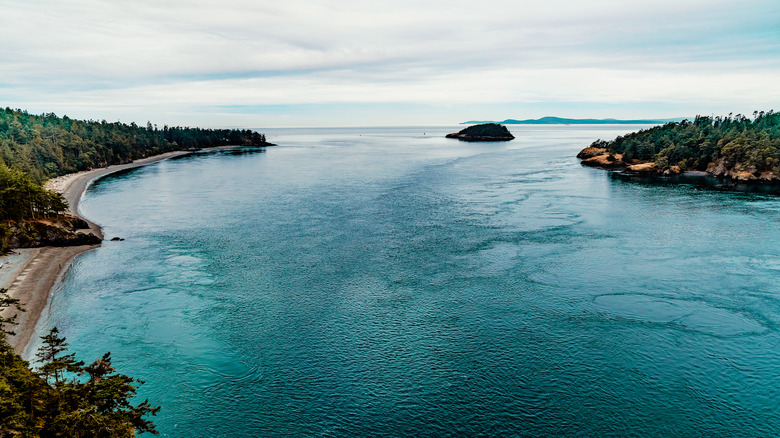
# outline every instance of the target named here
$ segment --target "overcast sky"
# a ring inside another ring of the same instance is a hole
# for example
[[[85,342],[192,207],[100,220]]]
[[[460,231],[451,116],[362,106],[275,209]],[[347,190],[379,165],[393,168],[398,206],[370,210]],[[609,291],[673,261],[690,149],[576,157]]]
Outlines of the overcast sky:
[[[79,118],[194,125],[217,127],[336,126],[455,124],[468,120],[496,120],[545,116],[647,118],[736,113],[751,114],[755,110],[780,110],[780,5],[779,1],[659,0],[646,1],[516,0],[400,0],[386,1],[356,0],[132,0],[0,0],[0,26],[4,35],[0,50],[0,105]]]

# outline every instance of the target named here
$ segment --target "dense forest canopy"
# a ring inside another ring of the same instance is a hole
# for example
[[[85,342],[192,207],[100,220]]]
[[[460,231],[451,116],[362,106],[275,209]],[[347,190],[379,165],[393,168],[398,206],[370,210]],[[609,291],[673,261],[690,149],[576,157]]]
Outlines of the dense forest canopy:
[[[268,146],[264,135],[248,129],[208,129],[164,126],[159,128],[149,122],[144,126],[116,122],[75,120],[65,116],[60,118],[54,114],[32,115],[25,111],[7,108],[0,111],[0,165],[22,171],[27,174],[38,184],[49,178],[87,169],[122,163],[174,150],[201,148],[229,145]]]
[[[706,170],[716,164],[729,170],[737,168],[755,173],[768,172],[780,176],[780,112],[754,112],[754,119],[741,115],[723,117],[697,116],[693,122],[687,120],[669,123],[616,138],[612,141],[596,140],[591,147],[606,148],[610,153],[623,154],[623,161],[628,163],[635,160],[652,161],[660,169],[676,166],[683,170]]]
[[[0,219],[9,220],[36,219],[60,214],[66,211],[68,207],[66,201],[60,194],[48,191],[37,185],[28,174],[16,169],[11,169],[0,163]]]

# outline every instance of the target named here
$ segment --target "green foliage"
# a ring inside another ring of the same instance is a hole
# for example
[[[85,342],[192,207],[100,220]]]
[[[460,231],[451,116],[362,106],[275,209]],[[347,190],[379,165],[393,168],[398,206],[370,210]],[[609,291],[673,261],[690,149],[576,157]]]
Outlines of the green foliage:
[[[682,169],[706,170],[710,163],[721,162],[729,169],[739,166],[756,172],[771,171],[780,175],[780,113],[770,112],[755,112],[752,120],[742,115],[722,117],[697,116],[693,122],[687,121],[669,123],[616,138],[611,141],[598,140],[590,146],[606,148],[612,153],[622,153],[625,160],[637,159],[655,162],[656,166],[663,168],[678,165]]]
[[[66,372],[75,373],[79,372],[84,363],[75,361],[75,354],[60,354],[66,351],[67,344],[64,337],[58,337],[58,329],[54,326],[49,334],[41,338],[43,343],[36,355],[37,361],[43,364],[39,368],[39,373],[48,383],[52,384],[56,387],[60,386]]]
[[[95,438],[132,438],[139,432],[157,433],[152,422],[144,417],[156,414],[160,408],[151,406],[147,400],[135,405],[130,403],[140,381],[116,372],[109,353],[87,366],[76,360],[74,355],[65,353],[67,344],[55,328],[46,336],[37,356],[41,362],[38,375],[31,370],[28,363],[15,354],[4,337],[0,337],[0,437],[22,437],[61,438],[72,437]]]
[[[137,159],[175,150],[231,145],[263,146],[268,144],[264,135],[250,130],[226,129],[207,129],[165,126],[160,129],[148,122],[145,128],[132,124],[74,120],[67,117],[58,117],[54,114],[32,115],[23,110],[0,109],[0,222],[0,254],[4,253],[12,246],[9,242],[11,228],[17,230],[16,236],[25,239],[30,233],[19,235],[18,230],[24,231],[24,224],[14,224],[6,222],[48,218],[60,215],[69,209],[67,203],[61,195],[43,189],[40,184],[48,178],[83,170],[128,162]]]
[[[47,387],[44,381],[35,375],[29,368],[28,363],[15,354],[8,343],[3,338],[0,342],[0,437],[35,437],[40,435],[34,433],[41,428],[42,424],[41,420]]]
[[[202,148],[227,145],[238,145],[257,146],[268,145],[264,135],[250,130],[226,129],[208,129],[164,126],[161,130],[149,123],[144,127],[132,124],[72,120],[66,116],[58,117],[54,114],[33,115],[22,110],[0,109],[0,162],[11,168],[26,173],[35,183],[41,183],[49,178],[73,172],[125,162],[179,149]]]
[[[152,422],[143,418],[147,415],[155,415],[160,408],[154,407],[146,400],[135,406],[129,402],[136,392],[136,383],[144,383],[125,375],[117,373],[111,362],[110,353],[106,353],[102,358],[87,366],[83,366],[83,362],[76,362],[73,354],[53,355],[51,361],[41,365],[41,370],[54,363],[53,369],[67,370],[73,377],[69,379],[63,376],[53,383],[52,391],[47,398],[43,415],[44,420],[40,432],[40,437],[84,437],[105,438],[134,437],[136,432],[144,432],[157,433]],[[41,356],[49,356],[52,351],[64,352],[64,338],[56,337],[56,328],[49,334],[53,339],[53,345],[44,345],[41,349]],[[80,378],[86,376],[86,381]]]
[[[7,290],[3,288],[0,288],[0,342],[4,341],[7,335],[15,335],[11,327],[16,324],[16,313],[9,316],[4,316],[4,310],[10,308],[15,309],[18,311],[25,311],[20,305],[18,299],[11,298],[6,294]]]
[[[509,130],[505,126],[495,123],[484,123],[486,124],[472,125],[462,130],[457,134],[463,134],[472,137],[510,137],[512,136]]]
[[[24,220],[47,218],[60,215],[68,209],[67,203],[61,195],[44,190],[40,184],[49,178],[73,172],[122,163],[170,151],[228,145],[261,146],[269,145],[264,135],[250,130],[207,129],[165,126],[160,129],[148,122],[145,128],[130,124],[74,120],[52,114],[32,115],[23,110],[0,109],[0,254],[8,250],[8,238],[34,238],[37,231]],[[28,363],[14,353],[6,338],[15,322],[15,316],[0,315],[0,437],[134,437],[137,432],[156,433],[153,423],[144,418],[160,411],[146,401],[134,406],[130,402],[140,381],[116,372],[109,353],[87,366],[66,351],[67,344],[55,328],[46,336],[36,358],[41,362],[37,374],[31,370]],[[18,306],[18,301],[10,298],[0,288],[0,310]]]
[[[10,169],[0,162],[0,220],[16,220],[42,218],[59,215],[66,211],[68,207],[64,198],[59,194],[45,190],[27,174],[19,170]]]

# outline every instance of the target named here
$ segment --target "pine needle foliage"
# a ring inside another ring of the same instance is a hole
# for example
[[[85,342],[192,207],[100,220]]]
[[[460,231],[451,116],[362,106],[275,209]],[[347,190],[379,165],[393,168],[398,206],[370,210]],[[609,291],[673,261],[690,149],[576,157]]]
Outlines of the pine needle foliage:
[[[108,353],[89,365],[75,359],[75,354],[68,353],[66,340],[55,327],[42,339],[42,344],[36,356],[39,366],[35,368],[14,353],[6,338],[14,323],[13,317],[0,318],[0,437],[61,438],[130,438],[145,432],[157,434],[154,424],[146,417],[156,415],[160,408],[152,406],[148,400],[134,405],[132,400],[141,381],[117,372]],[[0,310],[18,306],[18,301],[8,298],[4,289],[0,289]]]

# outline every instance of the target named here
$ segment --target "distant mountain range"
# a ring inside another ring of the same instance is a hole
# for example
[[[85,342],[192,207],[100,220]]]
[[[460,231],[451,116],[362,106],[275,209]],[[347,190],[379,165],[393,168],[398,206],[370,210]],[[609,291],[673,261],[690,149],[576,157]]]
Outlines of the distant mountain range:
[[[537,119],[518,120],[514,119],[509,119],[502,121],[467,121],[460,124],[477,124],[488,123],[511,124],[662,124],[670,122],[680,122],[686,118],[656,119],[622,120],[610,118],[604,119],[573,119],[548,116]]]

